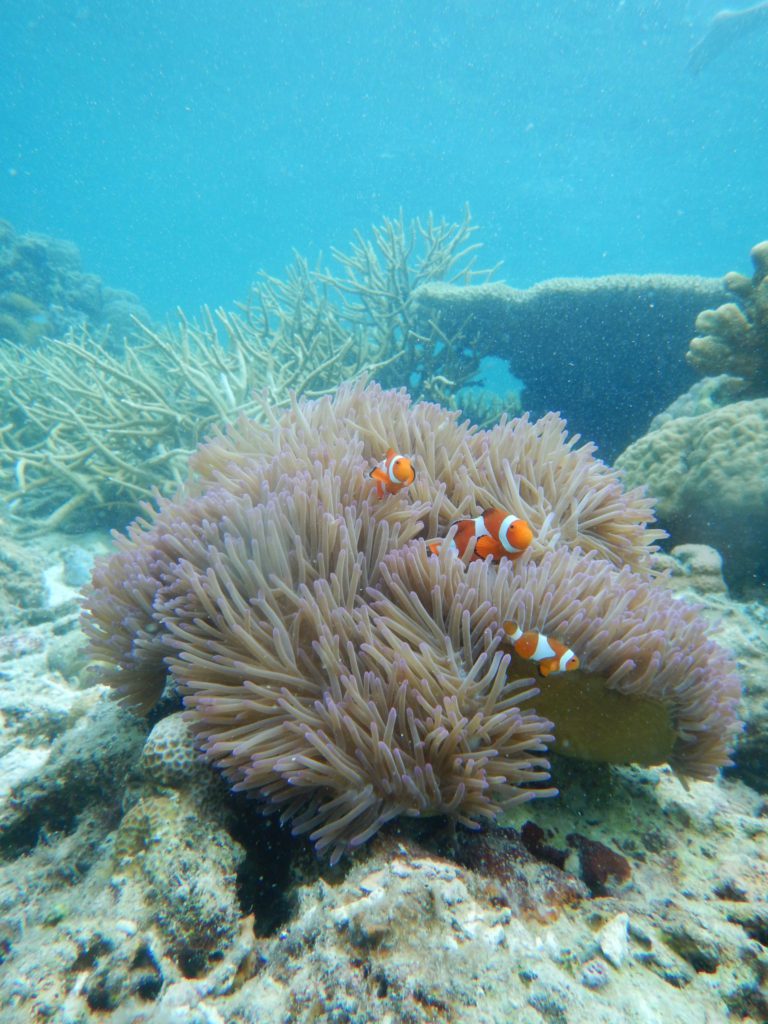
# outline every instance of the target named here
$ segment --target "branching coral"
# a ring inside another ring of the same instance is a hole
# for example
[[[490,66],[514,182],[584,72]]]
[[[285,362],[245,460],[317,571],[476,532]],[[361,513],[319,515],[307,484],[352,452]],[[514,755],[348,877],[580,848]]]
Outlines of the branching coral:
[[[737,302],[727,303],[713,310],[705,310],[696,318],[697,335],[690,343],[686,360],[700,372],[709,375],[728,374],[738,378],[742,387],[742,397],[768,395],[768,242],[761,242],[750,251],[755,270],[752,278],[733,272],[726,275],[723,283],[737,298]]]
[[[283,413],[265,411],[266,423],[243,419],[196,452],[188,487],[133,526],[112,557],[98,565],[86,598],[85,624],[96,657],[110,664],[106,677],[127,704],[144,711],[159,697],[167,668],[184,695],[189,722],[201,748],[238,789],[250,791],[336,859],[397,815],[447,814],[469,825],[490,819],[512,803],[547,794],[545,750],[554,740],[564,752],[605,760],[670,761],[681,773],[705,779],[724,763],[736,726],[737,683],[728,659],[711,643],[695,613],[644,574],[654,536],[648,503],[636,493],[624,494],[615,474],[566,438],[556,416],[532,424],[525,418],[483,432],[433,404],[411,404],[406,394],[358,384],[315,402],[295,402]],[[446,546],[437,557],[429,555],[425,538],[446,533],[455,514],[475,513],[488,499],[529,519],[540,536],[522,564],[461,561]],[[535,689],[528,664],[515,664],[500,626],[512,617],[526,628],[553,630],[577,649],[583,669]],[[409,490],[377,500],[367,473],[388,443],[413,454],[418,476]],[[568,693],[583,696],[585,712],[561,702]],[[614,734],[630,738],[617,751]]]
[[[121,507],[132,510],[160,486],[178,486],[190,452],[214,424],[260,411],[263,391],[274,404],[287,403],[290,392],[315,396],[331,389],[341,379],[377,364],[365,361],[366,352],[350,344],[334,348],[321,333],[304,340],[297,333],[272,336],[249,325],[238,316],[220,311],[215,318],[207,311],[201,325],[182,320],[176,335],[160,334],[145,329],[145,343],[126,347],[123,356],[114,355],[88,336],[66,339],[34,351],[10,345],[0,349],[0,374],[6,374],[11,384],[2,394],[4,426],[0,427],[0,458],[12,489],[11,510],[26,528],[47,529],[65,524],[84,506],[112,509]],[[41,511],[54,509],[43,518]]]
[[[189,323],[183,316],[177,330],[157,332],[144,328],[144,338],[115,355],[87,334],[34,347],[8,344],[0,348],[0,373],[10,384],[0,394],[0,466],[14,519],[22,529],[47,529],[81,523],[84,512],[126,516],[157,488],[165,492],[177,486],[189,453],[214,424],[232,421],[238,414],[259,415],[262,393],[274,407],[287,404],[291,393],[312,399],[363,373],[410,385],[425,396],[439,390],[455,391],[475,375],[481,354],[469,358],[464,340],[444,337],[436,327],[429,337],[413,335],[411,292],[420,283],[441,278],[471,279],[476,251],[468,213],[460,224],[387,221],[369,244],[359,236],[350,254],[334,253],[343,276],[312,270],[299,258],[285,281],[263,276],[240,314],[204,312],[201,323]],[[476,412],[495,419],[501,409],[478,403]],[[472,395],[464,392],[461,401],[471,414]]]

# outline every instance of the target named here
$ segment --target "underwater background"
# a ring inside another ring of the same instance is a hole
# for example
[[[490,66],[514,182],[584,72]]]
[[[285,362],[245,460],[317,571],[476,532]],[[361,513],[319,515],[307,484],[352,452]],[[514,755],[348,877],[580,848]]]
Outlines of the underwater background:
[[[7,0],[0,20],[0,1024],[768,1024],[768,190],[768,1],[721,10],[719,0],[324,2]]]
[[[759,29],[720,51],[696,73],[688,66],[689,54],[719,7],[717,0],[587,0],[583,3],[532,2],[357,3],[307,0],[113,4],[70,0],[9,0],[2,9],[3,59],[0,65],[0,210],[19,229],[75,240],[90,271],[139,295],[152,314],[226,304],[242,296],[259,269],[280,274],[296,250],[312,259],[389,215],[421,216],[428,210],[455,220],[467,201],[482,228],[488,263],[504,260],[503,278],[521,288],[549,276],[661,272],[718,275],[744,257],[768,211],[764,182],[768,151],[763,104],[766,68],[765,33]]]

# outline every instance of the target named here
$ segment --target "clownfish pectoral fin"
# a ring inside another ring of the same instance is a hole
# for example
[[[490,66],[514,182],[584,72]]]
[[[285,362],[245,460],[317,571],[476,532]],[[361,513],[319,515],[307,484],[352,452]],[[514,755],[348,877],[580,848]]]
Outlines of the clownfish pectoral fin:
[[[539,664],[538,670],[540,675],[545,678],[549,676],[552,672],[557,670],[558,664],[557,659],[550,659],[543,659]]]
[[[438,555],[443,541],[436,541],[428,542],[427,546],[429,551],[433,555]]]
[[[384,496],[386,489],[387,476],[383,471],[380,466],[376,466],[370,471],[369,476],[376,484],[376,490],[378,498],[382,498]]]

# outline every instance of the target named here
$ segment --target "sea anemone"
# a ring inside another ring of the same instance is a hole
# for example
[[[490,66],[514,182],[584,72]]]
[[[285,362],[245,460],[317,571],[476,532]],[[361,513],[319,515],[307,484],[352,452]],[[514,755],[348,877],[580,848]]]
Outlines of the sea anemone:
[[[167,669],[182,694],[197,745],[237,789],[250,792],[336,859],[398,815],[446,814],[472,827],[522,800],[549,794],[546,749],[605,761],[670,762],[680,773],[706,779],[724,762],[735,730],[738,684],[727,657],[709,640],[698,616],[646,573],[656,532],[649,504],[639,491],[624,492],[616,474],[566,437],[560,419],[504,421],[488,432],[474,428],[436,405],[410,402],[406,394],[358,384],[342,387],[334,398],[301,403],[262,424],[243,419],[197,451],[188,487],[134,524],[114,555],[99,564],[86,597],[85,623],[95,656],[109,665],[106,678],[127,705],[144,712],[158,699]],[[472,562],[444,550],[432,557],[425,541],[449,532],[451,520],[493,504],[530,521],[537,539],[520,562]],[[532,668],[507,649],[502,623],[510,619],[557,636],[578,651],[581,670],[534,685]],[[417,476],[411,488],[378,500],[368,473],[390,445],[413,456]]]

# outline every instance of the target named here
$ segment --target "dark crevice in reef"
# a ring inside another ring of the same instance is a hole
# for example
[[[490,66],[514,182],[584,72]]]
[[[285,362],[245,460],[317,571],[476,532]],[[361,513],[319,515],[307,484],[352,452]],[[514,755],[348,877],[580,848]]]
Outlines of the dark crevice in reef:
[[[246,854],[238,872],[238,896],[243,915],[254,913],[256,933],[267,937],[279,930],[290,918],[297,905],[292,890],[294,860],[300,841],[293,838],[288,827],[281,825],[276,817],[262,817],[254,802],[242,796],[234,796],[233,801],[233,819],[230,829],[231,836],[244,847]]]
[[[760,730],[756,729],[753,723],[747,722],[744,733],[739,739],[733,758],[734,764],[723,769],[723,777],[728,778],[737,778],[756,791],[762,793],[768,792],[768,756],[766,752],[764,738]]]

